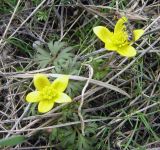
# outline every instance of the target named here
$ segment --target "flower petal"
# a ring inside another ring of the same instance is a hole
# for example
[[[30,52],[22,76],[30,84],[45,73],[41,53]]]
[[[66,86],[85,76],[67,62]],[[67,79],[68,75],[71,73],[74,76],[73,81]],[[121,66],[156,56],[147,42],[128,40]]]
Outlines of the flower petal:
[[[54,104],[54,102],[49,100],[42,100],[44,101],[40,101],[38,105],[38,111],[41,113],[45,113],[49,111],[53,108]]]
[[[129,45],[129,46],[122,47],[122,48],[117,50],[118,53],[123,56],[130,57],[134,57],[135,56],[137,52],[136,52],[135,48]]]
[[[27,94],[26,99],[27,102],[39,102],[41,100],[40,93],[39,91],[33,91],[35,92],[31,92]]]
[[[106,27],[102,26],[97,26],[93,28],[93,31],[99,39],[105,43],[106,42],[111,40],[111,36],[113,36],[113,33],[109,31]]]
[[[129,20],[125,17],[123,17],[119,19],[116,24],[114,30],[114,34],[120,32],[124,32],[126,29],[125,23],[129,22],[127,21]]]
[[[36,89],[40,91],[41,90],[46,86],[50,86],[50,82],[47,77],[46,75],[42,74],[37,74],[35,75],[34,76],[34,84],[36,88]]]
[[[133,31],[134,39],[134,41],[136,41],[144,34],[144,30],[142,29],[137,29]]]
[[[68,75],[63,75],[61,76],[54,80],[54,81],[51,86],[52,86],[52,88],[61,93],[62,92],[66,89],[68,85],[69,77]]]
[[[66,94],[64,93],[62,93],[53,100],[57,103],[67,103],[72,101],[70,97]]]

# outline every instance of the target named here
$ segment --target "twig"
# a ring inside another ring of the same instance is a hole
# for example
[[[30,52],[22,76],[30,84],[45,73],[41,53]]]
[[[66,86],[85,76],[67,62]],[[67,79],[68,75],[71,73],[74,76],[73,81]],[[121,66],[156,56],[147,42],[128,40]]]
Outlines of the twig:
[[[62,31],[60,32],[60,40],[63,37],[63,11],[64,11],[64,7],[62,6],[62,8],[61,8],[61,15],[59,14],[58,10],[56,10],[56,7],[54,6],[54,11],[60,23],[60,30]],[[60,9],[58,8],[58,9]],[[60,41],[61,41],[61,40]]]
[[[63,26],[64,22],[63,24],[63,19],[64,7],[62,5],[61,10],[60,20],[61,32],[61,36],[59,37],[63,38],[63,33],[64,31]]]
[[[86,83],[83,89],[82,88],[81,99],[80,104],[78,108],[78,114],[80,118],[81,123],[81,127],[82,135],[85,136],[85,132],[84,131],[85,125],[84,120],[82,114],[82,108],[84,101],[84,95],[87,88],[89,84],[91,79],[93,76],[93,69],[89,64],[85,64],[85,67],[86,65],[89,69],[89,78],[88,78]]]
[[[43,0],[35,9],[22,23],[21,24],[9,37],[10,38],[14,36],[17,32],[17,30],[18,32],[20,28],[33,16],[37,11],[46,1],[47,0]],[[2,52],[2,48],[5,46],[6,42],[4,42],[1,46],[0,48]]]
[[[0,131],[0,133],[5,133],[10,132],[12,133],[17,132],[17,133],[21,132],[19,133],[24,132],[33,131],[38,131],[42,130],[51,129],[63,127],[73,125],[82,123],[79,121],[75,121],[76,122],[61,123],[63,124],[56,125],[45,127],[41,127],[29,129],[25,129],[22,131],[21,129],[19,130],[8,130]],[[96,122],[103,121],[111,119],[107,117],[104,118],[94,119],[90,119],[84,120],[85,123],[92,122]]]
[[[159,104],[160,104],[160,102],[155,102],[157,103],[154,103],[141,109],[127,115],[124,117],[128,118],[135,115],[139,113],[147,110]],[[118,119],[113,121],[112,120],[109,124],[108,122],[108,125],[111,125],[118,122],[122,120],[123,119]]]
[[[4,133],[8,132],[12,133],[15,132],[19,133],[20,132],[35,131],[45,130],[47,129],[51,129],[63,127],[73,125],[82,123],[80,121],[76,121],[74,122],[70,122],[57,125],[50,126],[46,127],[42,127],[31,129],[24,129],[23,131],[21,130],[10,130],[0,131],[0,133]],[[152,104],[146,107],[139,110],[128,115],[124,116],[124,120],[126,116],[126,118],[127,118],[137,114],[138,113],[142,112],[159,104],[160,102],[158,102],[153,104]],[[85,123],[90,122],[92,122],[103,121],[111,119],[107,117],[104,118],[96,119],[90,119],[84,120]],[[116,120],[109,125],[111,125],[118,122],[122,120],[123,119],[118,119]]]
[[[62,115],[61,111],[60,113],[54,113],[46,114],[31,116],[22,118],[21,122],[22,121],[30,120],[31,122],[31,120],[42,119],[52,117],[56,117]],[[1,124],[10,123],[16,122],[19,120],[17,119],[9,119],[7,120],[1,120]]]
[[[52,67],[49,67],[37,70],[32,71],[28,71],[25,73],[32,74],[33,74],[47,71],[52,69],[56,67],[54,66],[50,66]],[[9,75],[10,76],[15,75],[21,73],[23,74],[25,72],[21,71],[23,72],[16,72],[4,73],[0,71],[0,76],[5,76]]]
[[[48,16],[44,26],[42,32],[40,36],[41,39],[43,39],[43,36],[47,26],[49,20],[50,14],[52,10],[52,6],[49,10]],[[52,5],[53,5],[53,4],[52,3]]]
[[[160,16],[156,18],[145,30],[146,32],[154,23],[155,25],[155,21],[156,23],[160,18]]]
[[[160,27],[159,27],[155,29],[154,29],[143,34],[142,36],[145,36],[156,32],[160,30]]]
[[[102,49],[96,50],[90,53],[83,56],[81,56],[77,59],[82,60],[83,60],[91,56],[93,56],[103,52],[108,51],[104,48],[100,48]]]
[[[111,22],[110,19],[109,19],[102,13],[101,13],[98,11],[94,9],[92,8],[94,7],[89,7],[85,5],[80,1],[82,0],[77,0],[77,6],[79,6],[83,8],[89,12],[90,13],[94,15],[100,16],[101,17],[106,20],[113,26],[114,26],[114,23]],[[93,4],[92,6],[94,6]]]
[[[84,10],[74,22],[69,28],[63,35],[63,37],[62,35],[59,41],[61,41],[67,34],[75,24],[81,17],[84,13],[86,11]]]
[[[143,10],[146,6],[148,2],[148,0],[145,1],[147,2],[144,2],[144,4],[141,8],[138,14],[140,15],[141,14]]]
[[[107,81],[106,83],[108,83],[112,81],[126,70],[131,66],[139,59],[144,55],[146,55],[144,54],[150,50],[150,47],[149,47],[144,51],[137,57],[129,64],[122,70],[114,76]],[[153,47],[158,41],[159,43],[160,38],[160,36],[151,46]]]
[[[22,0],[18,0],[17,4],[14,10],[14,12],[13,12],[9,22],[6,28],[0,41],[0,45],[2,43],[4,38],[5,38],[7,32],[14,17],[19,5],[21,1]]]
[[[90,83],[98,85],[102,87],[104,87],[111,90],[115,91],[122,94],[123,95],[124,95],[130,98],[131,96],[127,93],[121,89],[116,86],[100,81],[92,79],[90,79]],[[26,73],[22,74],[18,74],[12,75],[15,73],[0,73],[0,76],[5,76],[15,78],[33,78],[34,74],[30,74]],[[84,81],[88,80],[88,78],[80,76],[70,75],[69,75],[71,80]],[[49,77],[53,77],[56,78],[61,76],[61,74],[45,74]]]
[[[28,111],[31,105],[31,103],[29,103],[23,113],[20,117],[15,123],[11,130],[10,131],[6,136],[5,138],[7,138],[11,135],[13,130],[17,127],[18,124],[26,114]]]

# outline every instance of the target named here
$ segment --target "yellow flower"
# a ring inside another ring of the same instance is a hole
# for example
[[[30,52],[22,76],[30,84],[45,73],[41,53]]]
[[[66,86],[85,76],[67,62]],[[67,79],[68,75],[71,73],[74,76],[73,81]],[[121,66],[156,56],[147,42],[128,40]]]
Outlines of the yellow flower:
[[[132,40],[128,39],[130,38],[130,36],[127,30],[126,24],[128,21],[126,17],[121,17],[116,24],[114,29],[114,33],[109,31],[110,30],[103,26],[98,26],[93,28],[94,33],[98,36],[97,37],[105,43],[105,48],[108,50],[115,51],[121,55],[124,56],[128,57],[132,57],[136,55],[136,51],[134,47],[130,46],[143,35],[144,31],[145,30],[141,29],[133,30],[133,36]]]
[[[70,97],[67,94],[63,93],[66,88],[68,84],[69,78],[69,76],[65,75],[63,75],[58,78],[52,83],[51,84],[47,77],[43,74],[36,74],[34,77],[33,82],[34,80],[34,85],[36,89],[36,91],[30,92],[26,97],[26,101],[29,102],[38,102],[38,111],[42,113],[45,113],[49,111],[53,108],[55,102],[56,103],[67,103],[72,101]]]

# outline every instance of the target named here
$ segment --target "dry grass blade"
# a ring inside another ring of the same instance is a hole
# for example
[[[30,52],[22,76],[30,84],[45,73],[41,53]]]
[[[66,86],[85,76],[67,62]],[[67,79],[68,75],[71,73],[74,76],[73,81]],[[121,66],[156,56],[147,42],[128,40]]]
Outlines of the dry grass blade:
[[[84,95],[87,88],[89,84],[91,79],[93,76],[93,69],[90,65],[86,64],[84,65],[87,66],[89,69],[89,77],[85,85],[82,90],[81,95],[81,99],[80,104],[78,110],[78,114],[80,118],[81,122],[81,127],[82,135],[85,136],[85,130],[84,132],[85,128],[84,120],[82,114],[82,107],[84,103]]]
[[[103,87],[104,87],[106,88],[117,92],[130,98],[130,95],[121,89],[113,85],[100,81],[92,79],[90,79],[90,83]],[[11,75],[11,77],[8,73],[8,77],[17,78],[33,78],[34,74],[26,74],[28,73],[21,74],[17,74],[16,72],[16,75]],[[88,79],[89,78],[79,76],[71,75],[70,74],[70,79],[72,80],[83,81],[87,81]],[[62,75],[60,74],[45,74],[49,77],[57,78],[58,77]],[[13,74],[15,73],[10,73]],[[5,75],[4,73],[3,75]]]

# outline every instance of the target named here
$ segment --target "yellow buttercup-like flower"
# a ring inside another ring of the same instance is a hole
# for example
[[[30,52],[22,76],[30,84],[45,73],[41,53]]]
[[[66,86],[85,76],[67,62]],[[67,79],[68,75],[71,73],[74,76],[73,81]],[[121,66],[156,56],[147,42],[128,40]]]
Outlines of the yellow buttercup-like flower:
[[[114,31],[115,32],[110,32],[106,27],[102,26],[98,26],[93,28],[94,33],[98,36],[98,38],[104,42],[105,44],[105,48],[108,50],[115,51],[121,55],[124,56],[128,57],[132,57],[136,55],[137,52],[136,52],[135,48],[131,46],[131,45],[143,35],[144,31],[143,29],[139,29],[135,30],[132,31],[133,36],[131,40],[130,41],[129,36],[130,36],[127,30],[126,24],[128,21],[126,17],[123,17],[119,19],[115,26]]]
[[[36,87],[36,91],[30,92],[26,97],[26,101],[29,102],[38,102],[38,111],[42,113],[45,113],[49,111],[53,108],[55,102],[56,103],[67,103],[72,101],[70,97],[67,94],[63,93],[65,90],[68,84],[69,78],[69,76],[65,75],[60,76],[59,78],[55,79],[53,83],[50,83],[50,82],[47,77],[43,74],[36,74],[34,77],[33,82],[34,80],[34,86]]]

